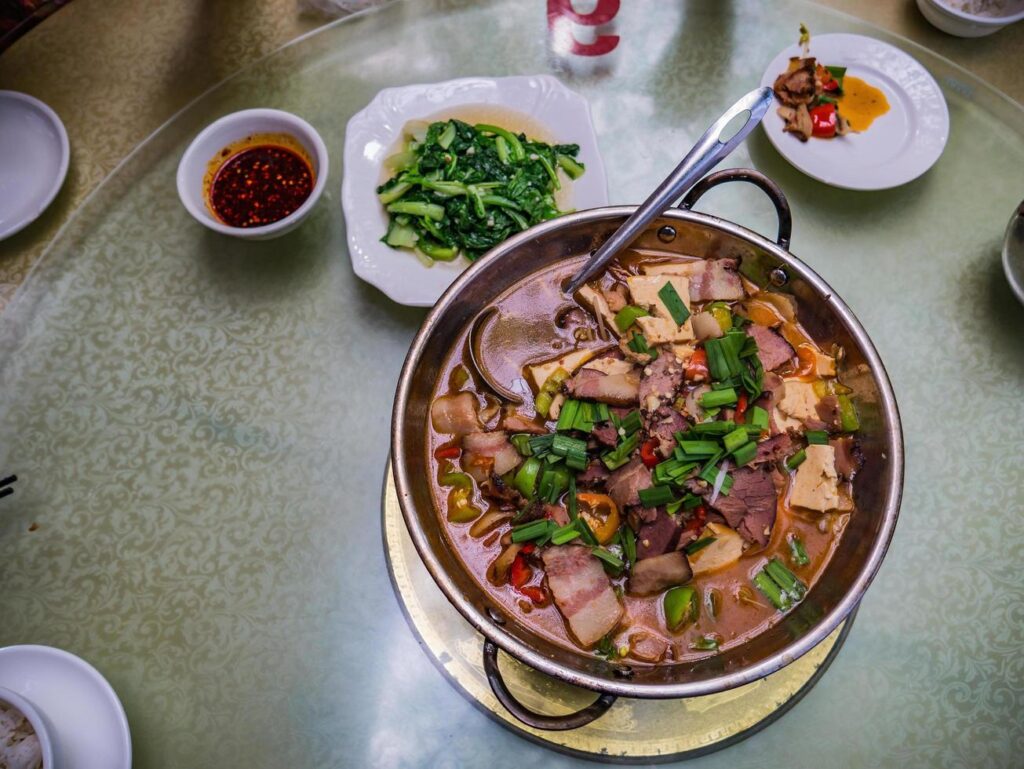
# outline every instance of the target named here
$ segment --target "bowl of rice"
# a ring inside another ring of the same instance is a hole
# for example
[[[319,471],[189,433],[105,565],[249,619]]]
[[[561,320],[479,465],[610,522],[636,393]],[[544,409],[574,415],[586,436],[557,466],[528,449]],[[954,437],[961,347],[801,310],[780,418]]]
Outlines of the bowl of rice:
[[[43,718],[30,702],[20,695],[5,688],[0,688],[0,769],[50,769],[54,767],[52,745]]]
[[[1010,24],[1024,19],[1024,0],[916,0],[918,7],[927,20],[941,30],[958,37],[980,37],[992,34]]]

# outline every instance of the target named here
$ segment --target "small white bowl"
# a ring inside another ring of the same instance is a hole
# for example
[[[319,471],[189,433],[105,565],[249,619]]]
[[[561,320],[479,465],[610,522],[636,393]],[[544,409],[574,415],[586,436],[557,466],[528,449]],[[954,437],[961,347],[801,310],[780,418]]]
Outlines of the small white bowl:
[[[939,0],[916,0],[918,8],[928,21],[940,30],[959,37],[970,38],[986,36],[994,33],[1010,24],[1024,19],[1024,10],[1001,16],[985,16],[970,14],[953,8]]]
[[[42,755],[42,769],[54,769],[53,747],[46,724],[42,716],[30,702],[20,695],[6,688],[0,688],[0,702],[4,702],[14,707],[24,715],[33,728],[40,744]]]
[[[312,210],[325,188],[329,169],[327,149],[318,132],[303,119],[284,111],[260,108],[244,110],[227,115],[212,123],[195,138],[182,156],[177,173],[177,186],[180,199],[190,214],[203,225],[219,233],[252,240],[263,240],[279,236],[294,229]],[[305,149],[313,163],[314,187],[308,199],[290,215],[272,224],[248,228],[230,226],[216,219],[207,207],[203,192],[203,181],[211,160],[226,147],[251,135],[281,132],[290,135]]]

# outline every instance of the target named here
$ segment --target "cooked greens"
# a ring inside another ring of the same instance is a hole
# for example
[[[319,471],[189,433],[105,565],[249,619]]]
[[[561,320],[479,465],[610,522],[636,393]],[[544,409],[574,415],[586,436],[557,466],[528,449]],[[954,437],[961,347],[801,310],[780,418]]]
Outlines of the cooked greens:
[[[570,179],[578,179],[586,168],[577,160],[579,145],[550,145],[487,123],[473,126],[455,119],[414,126],[405,148],[385,161],[388,168],[397,173],[377,189],[377,196],[389,214],[389,227],[382,240],[391,247],[412,249],[430,260],[452,261],[461,253],[472,261],[512,235],[565,212],[558,210],[554,195],[561,187],[558,168]]]

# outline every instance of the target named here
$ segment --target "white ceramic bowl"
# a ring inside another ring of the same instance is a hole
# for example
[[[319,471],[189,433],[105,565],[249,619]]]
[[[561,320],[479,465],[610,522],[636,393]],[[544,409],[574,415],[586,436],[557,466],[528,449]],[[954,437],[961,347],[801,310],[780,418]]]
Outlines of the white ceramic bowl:
[[[341,192],[350,256],[355,273],[398,303],[429,308],[470,263],[465,257],[426,266],[414,254],[391,248],[380,241],[387,229],[388,217],[374,192],[382,182],[382,162],[393,153],[407,123],[413,120],[438,119],[450,116],[468,119],[465,110],[509,112],[525,117],[529,125],[522,128],[529,136],[553,143],[574,143],[580,146],[579,158],[587,170],[579,179],[569,183],[568,196],[560,207],[579,210],[605,206],[608,202],[606,177],[586,99],[549,75],[494,78],[476,77],[384,89],[347,123],[344,153],[344,176]],[[502,122],[497,115],[488,122]]]
[[[180,199],[190,214],[203,225],[219,233],[252,240],[262,240],[279,236],[295,228],[311,211],[322,194],[328,176],[329,164],[326,146],[317,131],[303,119],[284,111],[260,108],[244,110],[227,115],[212,123],[195,138],[182,156],[177,173],[177,186]],[[272,224],[249,228],[233,227],[217,220],[208,209],[203,193],[203,180],[211,160],[225,147],[250,135],[261,133],[284,133],[294,137],[306,151],[312,161],[315,180],[313,189],[308,199],[292,214]]]
[[[1024,19],[1024,9],[1002,16],[985,16],[970,14],[953,8],[938,0],[916,0],[918,8],[928,21],[939,29],[952,35],[968,38],[987,36],[1014,22]]]
[[[22,713],[34,729],[40,745],[42,754],[42,769],[55,769],[53,747],[46,724],[42,716],[30,702],[20,695],[6,688],[0,688],[0,702],[4,702],[12,706]]]

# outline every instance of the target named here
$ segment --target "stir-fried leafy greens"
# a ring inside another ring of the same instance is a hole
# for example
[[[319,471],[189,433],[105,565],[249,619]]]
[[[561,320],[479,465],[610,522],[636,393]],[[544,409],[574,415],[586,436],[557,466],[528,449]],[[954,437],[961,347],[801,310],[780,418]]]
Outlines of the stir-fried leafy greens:
[[[438,121],[414,133],[403,151],[388,159],[387,165],[398,173],[376,190],[389,215],[389,228],[382,240],[392,247],[413,249],[431,260],[453,261],[461,252],[472,261],[517,232],[564,213],[557,208],[554,195],[561,186],[558,168],[570,179],[576,179],[586,170],[577,160],[579,145],[549,145],[492,125],[480,124],[473,126],[457,120]]]

